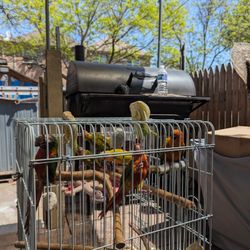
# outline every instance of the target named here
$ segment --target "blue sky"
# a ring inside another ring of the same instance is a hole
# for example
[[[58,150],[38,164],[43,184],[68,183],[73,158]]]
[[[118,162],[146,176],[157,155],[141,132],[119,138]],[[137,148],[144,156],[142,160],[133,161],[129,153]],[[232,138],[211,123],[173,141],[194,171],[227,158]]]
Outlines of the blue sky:
[[[13,36],[13,37],[25,34],[30,32],[31,30],[31,29],[27,24],[23,24],[21,28],[16,29],[10,26],[6,25],[2,25],[0,26],[1,28],[0,34],[4,37],[6,37],[6,32],[10,32]],[[192,19],[194,16],[193,7],[193,3],[196,1],[188,0],[183,0],[180,2],[185,3],[185,6],[188,10],[189,15]],[[222,53],[218,61],[214,65],[218,63],[226,63],[230,61],[230,51],[229,51]],[[231,4],[237,1],[238,0],[229,0],[227,1]],[[189,48],[189,45],[186,41],[186,46],[187,50],[193,48]],[[199,23],[195,24],[196,27],[199,27]],[[164,4],[164,2],[166,0],[162,0]],[[196,31],[199,32],[199,31],[200,30]],[[158,2],[157,0],[155,1]]]

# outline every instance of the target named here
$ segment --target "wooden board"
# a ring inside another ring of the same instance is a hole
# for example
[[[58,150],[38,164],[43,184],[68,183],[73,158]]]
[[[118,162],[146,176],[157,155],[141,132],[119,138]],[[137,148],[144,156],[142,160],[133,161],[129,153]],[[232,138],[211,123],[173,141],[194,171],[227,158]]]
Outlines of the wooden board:
[[[237,126],[235,127],[218,130],[215,131],[215,152],[219,154],[224,156],[236,158],[241,157],[245,157],[250,156],[250,127],[248,126]]]

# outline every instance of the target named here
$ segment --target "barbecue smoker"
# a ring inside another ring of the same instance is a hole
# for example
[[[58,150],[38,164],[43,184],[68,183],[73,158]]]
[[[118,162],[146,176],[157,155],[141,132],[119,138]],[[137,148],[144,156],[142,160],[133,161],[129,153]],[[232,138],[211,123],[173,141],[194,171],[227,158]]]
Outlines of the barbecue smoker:
[[[183,119],[189,116],[190,113],[201,105],[208,101],[208,98],[200,97],[196,97],[196,92],[194,84],[190,76],[185,72],[181,70],[167,69],[168,78],[167,82],[168,96],[161,96],[157,94],[157,77],[159,72],[158,68],[119,65],[101,64],[96,64],[79,61],[72,61],[69,66],[67,81],[66,97],[68,104],[68,109],[77,117],[130,117],[129,105],[131,102],[139,100],[144,101],[150,108],[152,118],[164,118]]]

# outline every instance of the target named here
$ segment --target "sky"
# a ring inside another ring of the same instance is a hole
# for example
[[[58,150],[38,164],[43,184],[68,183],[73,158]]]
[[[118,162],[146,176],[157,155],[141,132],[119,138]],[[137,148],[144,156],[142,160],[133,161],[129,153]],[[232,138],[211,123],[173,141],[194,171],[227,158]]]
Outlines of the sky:
[[[30,32],[31,28],[29,25],[25,24],[26,25],[22,25],[22,28],[16,29],[8,25],[1,25],[1,29],[0,34],[1,35],[4,37],[10,37],[10,36],[14,37],[22,35]],[[190,0],[181,0],[181,4],[182,2],[187,9],[190,17],[191,18],[195,18],[194,14],[195,15],[196,15],[194,11],[194,6],[193,8],[194,1]],[[216,63],[226,63],[230,61],[230,51],[227,51],[222,54],[221,55],[218,61],[214,63],[214,67]],[[189,49],[192,49],[186,41],[186,51]],[[233,4],[231,3],[238,1],[236,0],[228,0],[229,4]],[[197,22],[194,26],[199,27],[199,25]],[[155,62],[156,60],[154,59],[151,61]],[[162,0],[164,4],[164,2],[166,0]],[[199,30],[196,31],[199,32]],[[187,42],[187,39],[185,39],[186,40]]]

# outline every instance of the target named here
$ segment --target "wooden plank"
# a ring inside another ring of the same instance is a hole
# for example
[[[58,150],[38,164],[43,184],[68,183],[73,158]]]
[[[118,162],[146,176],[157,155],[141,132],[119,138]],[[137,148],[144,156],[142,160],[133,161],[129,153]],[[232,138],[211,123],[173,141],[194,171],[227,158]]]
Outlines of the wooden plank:
[[[197,96],[202,97],[203,95],[202,96],[203,82],[203,72],[200,70],[198,73],[198,92]],[[197,119],[202,119],[202,106],[198,109],[197,110]]]
[[[48,242],[37,242],[36,245],[37,249],[43,249],[48,250],[46,249],[55,250],[61,250],[59,249],[66,250],[90,250],[95,249],[91,246],[87,246],[79,245],[74,244],[74,246],[70,244],[66,244],[52,243],[48,244]],[[26,244],[25,245],[25,241],[16,241],[14,244],[15,248],[25,248]]]
[[[232,89],[233,73],[232,74],[233,70],[231,63],[230,62],[227,66],[227,77],[226,94],[226,128],[232,127],[232,102],[233,96]]]
[[[46,102],[47,103],[46,99],[47,87],[45,82],[44,82],[42,77],[40,77],[39,80],[39,107],[40,117],[47,117],[47,106]]]
[[[0,174],[0,183],[4,182],[8,182],[12,181],[12,176],[15,175],[15,171],[1,171]]]
[[[213,111],[214,123],[215,129],[219,129],[219,91],[220,79],[220,75],[219,68],[220,67],[216,66],[215,70],[215,74],[214,91],[214,98]]]
[[[248,94],[247,85],[241,77],[239,75],[239,89],[238,87],[239,92],[239,96],[240,98],[238,99],[239,115],[239,125],[247,125],[247,100]]]
[[[47,101],[48,113],[48,117],[61,117],[63,112],[63,91],[62,80],[61,59],[61,55],[59,51],[55,50],[49,50],[47,51],[46,52],[46,63],[47,67],[46,70],[47,92]]]
[[[247,101],[247,112],[246,110],[247,116],[247,125],[250,126],[250,95],[248,92]]]
[[[220,111],[219,120],[219,128],[225,128],[225,105],[226,107],[225,96],[226,93],[225,88],[227,79],[226,78],[226,70],[224,64],[222,64],[220,74],[220,78],[219,95],[219,113]]]
[[[198,77],[197,72],[194,72],[193,74],[192,72],[190,76],[192,77],[194,84],[196,92],[196,96],[198,96],[198,87],[199,89],[198,82]],[[197,110],[196,110],[192,112],[190,116],[191,119],[196,120],[198,116]]]
[[[238,74],[234,68],[233,70],[233,75],[232,90],[233,94],[232,103],[232,115],[233,119],[232,126],[238,126],[238,108],[239,110],[238,103],[239,93],[238,89],[239,85],[239,78]]]
[[[9,69],[8,75],[9,77],[13,77],[13,78],[22,82],[26,82],[38,84],[36,80],[35,82],[35,80],[28,77],[10,68]]]
[[[214,73],[212,69],[212,67],[209,72],[209,94],[210,100],[208,106],[208,120],[213,123],[214,123],[214,112],[213,114],[214,107],[213,109],[214,103],[214,84],[215,80]]]
[[[204,82],[203,96],[208,97],[209,95],[209,74],[206,68],[204,71],[203,84]],[[208,120],[209,118],[209,103],[206,103],[203,108],[203,120]]]

